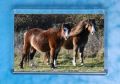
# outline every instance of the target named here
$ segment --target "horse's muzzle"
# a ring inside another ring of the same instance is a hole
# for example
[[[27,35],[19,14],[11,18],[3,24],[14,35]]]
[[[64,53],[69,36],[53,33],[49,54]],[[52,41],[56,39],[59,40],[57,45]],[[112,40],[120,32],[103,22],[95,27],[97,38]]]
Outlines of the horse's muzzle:
[[[67,40],[69,38],[69,34],[68,36],[65,36],[65,40]]]
[[[91,32],[91,35],[94,35],[94,32]]]

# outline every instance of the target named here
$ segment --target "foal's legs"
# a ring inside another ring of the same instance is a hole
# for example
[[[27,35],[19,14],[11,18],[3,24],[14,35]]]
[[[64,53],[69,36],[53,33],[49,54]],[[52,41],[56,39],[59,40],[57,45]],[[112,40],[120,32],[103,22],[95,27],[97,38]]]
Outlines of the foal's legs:
[[[82,66],[84,63],[84,57],[83,53],[84,49],[84,46],[83,46],[79,48],[79,56],[81,64]]]
[[[55,54],[54,63],[55,67],[57,67],[57,59],[60,49],[60,48],[56,50]]]
[[[75,67],[76,65],[76,58],[78,54],[78,47],[76,46],[74,46],[73,53],[73,58],[72,62]]]

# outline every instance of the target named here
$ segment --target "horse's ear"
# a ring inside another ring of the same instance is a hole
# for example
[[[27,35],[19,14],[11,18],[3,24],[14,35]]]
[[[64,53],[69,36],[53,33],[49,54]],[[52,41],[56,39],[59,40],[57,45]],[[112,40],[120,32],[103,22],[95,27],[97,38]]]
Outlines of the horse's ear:
[[[91,19],[86,20],[89,22],[90,20]]]
[[[87,23],[90,22],[90,19],[87,19],[83,21],[85,25],[85,28],[88,28],[89,24]]]
[[[71,22],[71,27],[70,25],[71,29],[70,27],[71,30],[76,24]]]
[[[62,23],[61,28],[62,28],[66,27],[66,23]]]
[[[95,23],[95,19],[91,19],[91,21],[94,25]]]
[[[63,28],[63,24],[59,23],[58,25],[57,23],[57,28]]]
[[[61,28],[64,28],[64,23],[62,23],[61,26]]]
[[[89,24],[86,24],[85,28],[88,28]]]

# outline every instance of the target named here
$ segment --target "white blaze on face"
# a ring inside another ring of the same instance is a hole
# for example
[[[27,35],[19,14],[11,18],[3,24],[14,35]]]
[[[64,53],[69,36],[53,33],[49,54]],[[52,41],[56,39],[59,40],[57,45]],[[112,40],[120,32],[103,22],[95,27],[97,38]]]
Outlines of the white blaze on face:
[[[65,27],[64,29],[65,37],[68,38],[69,34],[68,33],[68,29]]]
[[[94,25],[93,27],[92,25],[91,34],[93,35],[95,31]]]

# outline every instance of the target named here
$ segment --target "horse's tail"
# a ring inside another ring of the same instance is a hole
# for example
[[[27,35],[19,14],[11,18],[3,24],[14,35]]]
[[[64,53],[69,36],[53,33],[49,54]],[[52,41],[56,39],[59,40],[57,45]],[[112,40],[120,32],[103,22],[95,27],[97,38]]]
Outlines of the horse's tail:
[[[29,63],[29,52],[30,50],[26,48],[30,45],[27,44],[27,40],[25,39],[29,38],[26,36],[28,36],[28,32],[27,31],[24,33],[23,40],[23,53],[25,53],[26,54],[24,62],[27,63]]]
[[[24,32],[23,39],[23,45],[25,45],[25,40],[26,42],[25,38],[26,39],[27,32],[28,31]]]

